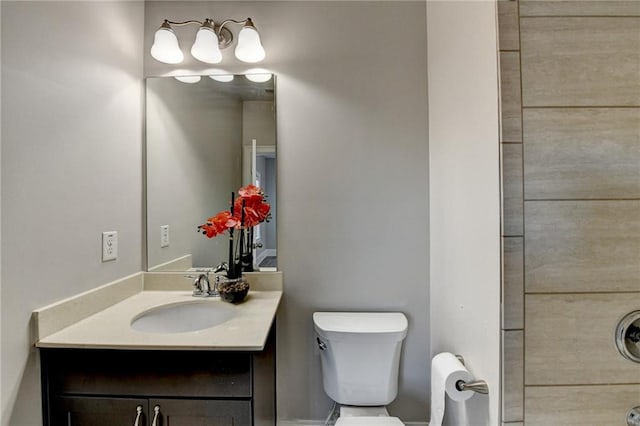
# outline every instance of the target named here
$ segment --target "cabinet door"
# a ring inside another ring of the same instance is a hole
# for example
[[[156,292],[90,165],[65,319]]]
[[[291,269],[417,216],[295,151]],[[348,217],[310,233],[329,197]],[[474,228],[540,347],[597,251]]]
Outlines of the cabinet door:
[[[56,397],[53,401],[49,423],[53,426],[135,426],[137,421],[137,426],[146,426],[149,417],[147,400],[143,399],[88,397]]]
[[[247,400],[189,400],[167,399],[154,399],[149,401],[149,424],[153,426],[251,426],[251,403]],[[158,406],[159,415],[155,425],[153,424],[154,410]]]

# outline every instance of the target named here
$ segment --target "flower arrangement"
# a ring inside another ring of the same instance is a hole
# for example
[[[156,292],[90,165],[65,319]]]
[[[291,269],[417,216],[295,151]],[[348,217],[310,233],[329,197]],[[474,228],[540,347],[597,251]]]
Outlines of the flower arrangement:
[[[253,271],[253,249],[254,227],[270,218],[270,205],[265,202],[265,196],[262,189],[254,185],[248,185],[238,189],[238,198],[232,191],[231,198],[231,208],[220,212],[207,219],[206,223],[198,226],[198,231],[209,238],[214,237],[227,232],[229,236],[229,261],[227,271],[227,277],[231,279],[239,278],[242,272]],[[237,229],[238,233],[238,244],[234,246],[234,233]]]

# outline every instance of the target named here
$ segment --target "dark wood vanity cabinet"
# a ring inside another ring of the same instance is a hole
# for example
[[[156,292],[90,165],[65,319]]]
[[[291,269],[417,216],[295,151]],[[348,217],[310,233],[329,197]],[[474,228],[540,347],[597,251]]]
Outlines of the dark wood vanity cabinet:
[[[152,426],[275,426],[275,364],[274,337],[272,332],[265,350],[260,352],[191,351],[64,349],[41,349],[44,425],[49,426],[123,426],[127,425]]]

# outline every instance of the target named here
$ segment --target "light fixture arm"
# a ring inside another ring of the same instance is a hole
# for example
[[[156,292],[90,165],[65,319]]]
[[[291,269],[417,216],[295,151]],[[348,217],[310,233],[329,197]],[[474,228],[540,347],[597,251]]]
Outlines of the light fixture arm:
[[[244,21],[228,20],[224,21],[222,25],[217,25],[213,19],[209,18],[205,18],[204,22],[196,20],[190,20],[178,22],[165,19],[161,27],[170,28],[169,25],[183,26],[191,24],[195,24],[209,28],[214,31],[219,41],[219,48],[223,49],[229,46],[233,41],[233,35],[231,31],[223,27],[227,22],[242,23],[250,21],[250,18]]]
[[[161,27],[167,27],[168,25],[172,25],[181,26],[191,24],[197,24],[202,26],[205,23],[195,20],[191,20],[180,22],[172,21],[165,19]],[[211,20],[207,18],[204,22],[209,21]]]
[[[226,24],[230,23],[233,23],[241,25],[247,25],[247,24],[253,27],[254,27],[253,23],[251,19],[252,18],[248,18],[244,20],[240,20],[228,19],[222,22],[219,27],[221,30]]]

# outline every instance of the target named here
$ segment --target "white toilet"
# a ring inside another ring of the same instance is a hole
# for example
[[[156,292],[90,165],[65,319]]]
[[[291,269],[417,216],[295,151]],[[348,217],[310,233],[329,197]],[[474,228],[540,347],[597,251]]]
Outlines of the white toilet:
[[[385,406],[393,401],[397,395],[398,373],[402,342],[407,334],[408,322],[404,314],[397,313],[315,312],[313,316],[314,328],[317,335],[317,342],[321,350],[321,360],[324,390],[329,397],[341,406],[336,426],[405,425],[399,418],[389,416]]]

